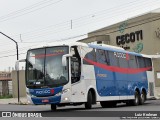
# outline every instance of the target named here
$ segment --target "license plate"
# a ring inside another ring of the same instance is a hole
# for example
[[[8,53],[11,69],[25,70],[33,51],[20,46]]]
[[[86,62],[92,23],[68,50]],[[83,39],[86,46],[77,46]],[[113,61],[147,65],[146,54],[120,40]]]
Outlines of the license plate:
[[[50,101],[47,99],[42,100],[43,103],[48,103]]]

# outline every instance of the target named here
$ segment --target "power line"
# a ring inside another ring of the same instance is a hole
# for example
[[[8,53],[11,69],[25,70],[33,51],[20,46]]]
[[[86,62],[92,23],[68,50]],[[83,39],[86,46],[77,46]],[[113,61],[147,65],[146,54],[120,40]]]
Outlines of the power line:
[[[11,54],[13,55],[1,56],[0,58],[3,58],[15,56],[18,54]],[[19,53],[19,55],[25,54],[27,53]]]
[[[69,27],[69,21],[65,21],[57,24],[49,25],[43,28],[39,28],[31,31],[28,31],[29,32],[21,33],[21,35],[29,35],[40,31],[41,32],[41,31],[43,32],[46,31],[48,29],[54,28],[55,29],[55,28],[57,29],[56,27],[58,27],[61,26],[62,27],[63,26],[63,27],[66,26]],[[14,36],[18,36],[19,37],[19,34],[15,35]],[[12,37],[13,37],[13,36]]]
[[[25,8],[11,13],[4,16],[1,16],[0,19],[1,19],[0,22],[2,22],[15,18],[28,14],[36,11],[44,8],[50,6],[54,4],[56,4],[64,0],[59,0],[55,2],[48,4],[46,3],[54,1],[52,0],[48,0],[50,1],[43,0],[45,1],[42,1],[38,3]],[[43,7],[35,8],[38,6],[42,6]]]
[[[65,38],[60,39],[58,40],[54,40],[54,41],[50,39],[51,40],[45,41],[47,42],[51,42],[49,43],[53,42],[66,41],[72,39],[78,38],[84,36],[88,35],[87,34],[83,34],[81,35],[73,36]],[[19,48],[19,51],[28,50],[28,49],[37,45],[40,45],[38,44],[34,45],[33,45],[25,47]],[[13,52],[15,52],[16,49],[11,49],[13,50],[1,51],[0,54],[5,54]],[[29,43],[29,42],[28,41],[28,43]],[[38,43],[38,42],[37,41],[37,43]]]
[[[116,8],[114,8],[116,7],[112,8],[101,11],[95,13],[80,17],[80,18],[73,19],[72,22],[73,20],[75,24],[76,21],[80,22],[80,21],[84,22],[82,20],[86,19],[86,17],[89,17],[94,14],[95,15],[96,14],[100,14],[101,12],[105,12],[106,15],[106,12],[111,11],[113,12],[114,9],[117,9],[117,6]],[[46,27],[41,29],[37,29],[39,30],[38,31],[43,30],[45,30],[52,27],[59,26],[63,26],[61,25],[65,23],[65,26],[67,24],[68,25],[69,24],[70,26],[70,20],[67,21],[65,21],[65,22],[52,25]],[[131,4],[132,6],[134,2],[138,2],[136,0],[135,1],[127,3],[128,4],[123,4],[119,6],[118,7],[119,9],[119,7],[122,8],[126,6],[129,6]],[[32,32],[33,34],[34,31],[32,31],[25,33],[21,33],[22,35],[26,34],[30,34]],[[16,35],[19,36],[19,35],[20,34]],[[37,30],[34,30],[36,31],[37,31]]]
[[[33,8],[38,6],[42,4],[46,4],[44,3],[48,2],[52,0],[47,1],[49,0],[45,0],[41,1],[30,6],[24,8],[10,13],[6,15],[0,16],[0,19],[3,19],[9,17],[13,15],[18,14],[25,11]]]
[[[123,13],[123,11],[127,11],[128,9],[123,6],[127,6],[126,5],[130,7],[132,6],[134,2],[138,2],[136,1],[134,1],[127,4],[123,4],[123,5],[117,7],[117,8],[121,7],[123,9],[119,9],[118,12],[116,8],[116,13],[119,15],[117,15],[115,14],[114,10],[115,8],[111,9],[103,10],[105,11],[98,12],[94,14],[91,14],[87,16],[76,19],[73,19],[72,22],[73,26],[72,29],[73,29],[85,26],[86,28],[86,25],[93,24],[95,22],[100,21],[104,21],[106,17],[104,16],[107,15],[108,15],[107,18],[112,19],[110,18],[115,18],[117,17],[115,16],[122,15],[118,13]],[[22,37],[25,38],[27,37],[29,39],[40,38],[44,37],[43,38],[49,34],[51,35],[59,32],[65,31],[70,29],[70,25],[69,27],[70,22],[68,21],[64,23],[54,24],[56,25],[51,25],[41,29],[37,29],[34,33],[34,31],[25,33],[22,33]],[[110,12],[107,12],[107,10],[112,10],[112,12],[114,12],[114,15],[110,14],[112,13]],[[145,1],[145,5],[146,5],[150,4],[150,6],[153,5],[149,3]],[[139,6],[141,6],[140,2],[138,5]],[[109,17],[108,13],[111,15]],[[52,31],[51,28],[54,28]],[[143,0],[141,3],[144,2]],[[135,10],[140,10],[138,9],[137,9]],[[34,43],[33,41],[32,43]]]
[[[100,21],[104,20],[103,19],[107,17],[108,19],[109,17],[109,19],[114,17],[120,15],[120,11],[122,13],[123,11],[127,11],[128,9],[123,6],[125,6],[130,7],[134,5],[133,3],[138,1],[135,1],[131,2],[127,4],[120,6],[117,8],[121,8],[123,9],[118,9],[118,12],[116,7],[116,13],[115,11],[114,13],[114,10],[115,8],[111,9],[109,9],[99,12],[96,13],[91,15],[91,14],[87,16],[76,19],[73,19],[72,22],[72,29],[76,29],[75,28],[84,26],[89,24],[93,24],[93,22],[96,22],[96,18],[97,19]],[[53,33],[57,32],[56,33],[61,31],[65,29],[65,30],[69,30],[70,28],[70,22],[68,21],[66,22],[64,23],[66,24],[60,23],[62,24],[58,24],[52,25],[45,28],[39,29],[39,30],[34,32],[34,31],[25,34],[24,32],[22,35],[22,36],[26,38],[26,37],[29,38],[36,38],[49,34]],[[147,5],[151,5],[149,6],[153,5],[145,1],[143,1],[137,5],[136,7],[141,5],[142,2],[146,2],[143,4]],[[112,13],[111,12],[107,12],[107,10],[112,10]],[[50,30],[53,26],[55,26],[53,30]],[[113,12],[114,14],[113,16],[112,14]],[[107,15],[106,17],[103,15]],[[37,32],[39,31],[39,33],[35,33]],[[101,19],[103,20],[100,20],[99,19],[101,18]],[[95,15],[94,16],[94,17],[91,16]],[[49,28],[50,31],[48,31]],[[101,17],[99,16],[102,16],[102,18]],[[139,9],[141,9],[140,7]],[[109,15],[110,13],[110,17]],[[98,15],[99,17],[97,17]],[[116,15],[117,14],[119,15]],[[57,28],[56,26],[57,25]]]

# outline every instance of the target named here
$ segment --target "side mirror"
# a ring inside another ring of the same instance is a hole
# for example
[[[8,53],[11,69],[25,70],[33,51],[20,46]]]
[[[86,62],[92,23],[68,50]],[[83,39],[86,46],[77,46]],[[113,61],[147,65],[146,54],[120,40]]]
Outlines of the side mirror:
[[[15,64],[15,68],[17,72],[19,69],[19,62],[26,62],[26,59],[21,59],[23,60],[17,60]]]
[[[72,57],[72,55],[68,54],[66,54],[62,56],[62,66],[65,66],[63,67],[67,66],[67,59],[68,57]]]

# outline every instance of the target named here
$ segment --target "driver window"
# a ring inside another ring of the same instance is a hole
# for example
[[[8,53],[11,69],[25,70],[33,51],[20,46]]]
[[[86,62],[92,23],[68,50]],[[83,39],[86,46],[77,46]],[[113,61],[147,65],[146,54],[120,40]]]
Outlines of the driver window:
[[[80,80],[81,72],[81,61],[79,53],[77,49],[77,46],[73,46],[71,49],[71,53],[73,57],[71,59],[71,83],[74,83],[79,81]]]

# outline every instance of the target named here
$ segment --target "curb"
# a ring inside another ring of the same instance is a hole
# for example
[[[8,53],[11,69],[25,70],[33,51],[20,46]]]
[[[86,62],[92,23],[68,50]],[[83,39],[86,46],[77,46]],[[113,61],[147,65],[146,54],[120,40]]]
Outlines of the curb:
[[[21,102],[19,103],[9,103],[7,104],[14,105],[29,105],[29,103],[25,102]]]

